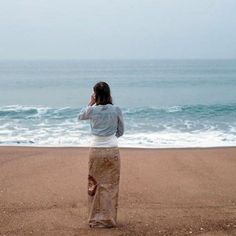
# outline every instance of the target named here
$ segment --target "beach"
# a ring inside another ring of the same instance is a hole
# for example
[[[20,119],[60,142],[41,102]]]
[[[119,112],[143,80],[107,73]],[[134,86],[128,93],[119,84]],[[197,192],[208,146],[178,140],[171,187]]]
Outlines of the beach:
[[[90,229],[87,224],[87,198],[88,148],[66,147],[6,147],[0,147],[0,235],[145,235],[236,235],[236,148],[208,148],[154,149],[121,148],[121,172],[118,215],[118,227],[113,229]]]

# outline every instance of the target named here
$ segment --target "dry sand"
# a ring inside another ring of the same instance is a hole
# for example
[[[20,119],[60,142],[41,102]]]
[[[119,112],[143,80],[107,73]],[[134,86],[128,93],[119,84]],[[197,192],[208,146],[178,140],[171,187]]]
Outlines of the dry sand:
[[[87,225],[87,192],[88,148],[46,148],[0,147],[0,235],[98,235],[210,235],[214,236],[227,235],[236,235],[236,148],[181,149],[121,149],[121,176],[118,215],[118,227],[113,229],[90,229]]]

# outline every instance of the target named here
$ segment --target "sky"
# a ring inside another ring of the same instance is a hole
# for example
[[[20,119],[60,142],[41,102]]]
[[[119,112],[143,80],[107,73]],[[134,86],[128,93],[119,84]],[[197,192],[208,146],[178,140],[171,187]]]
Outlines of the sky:
[[[215,59],[236,58],[236,0],[230,0],[0,0],[0,60],[41,59],[188,59]]]

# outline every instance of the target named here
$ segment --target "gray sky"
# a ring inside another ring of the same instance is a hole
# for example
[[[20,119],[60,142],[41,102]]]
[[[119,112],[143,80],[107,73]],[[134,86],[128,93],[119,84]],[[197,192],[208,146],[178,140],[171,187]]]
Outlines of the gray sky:
[[[0,59],[128,59],[132,58],[136,59],[167,58],[236,58],[236,0],[231,0],[0,0]]]

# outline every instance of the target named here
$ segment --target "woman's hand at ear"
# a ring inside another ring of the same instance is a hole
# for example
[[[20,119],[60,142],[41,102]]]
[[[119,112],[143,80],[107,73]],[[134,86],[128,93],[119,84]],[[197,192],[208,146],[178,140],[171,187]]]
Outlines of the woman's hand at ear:
[[[89,104],[87,105],[92,106],[96,103],[95,98],[95,94],[92,94],[90,100]]]

